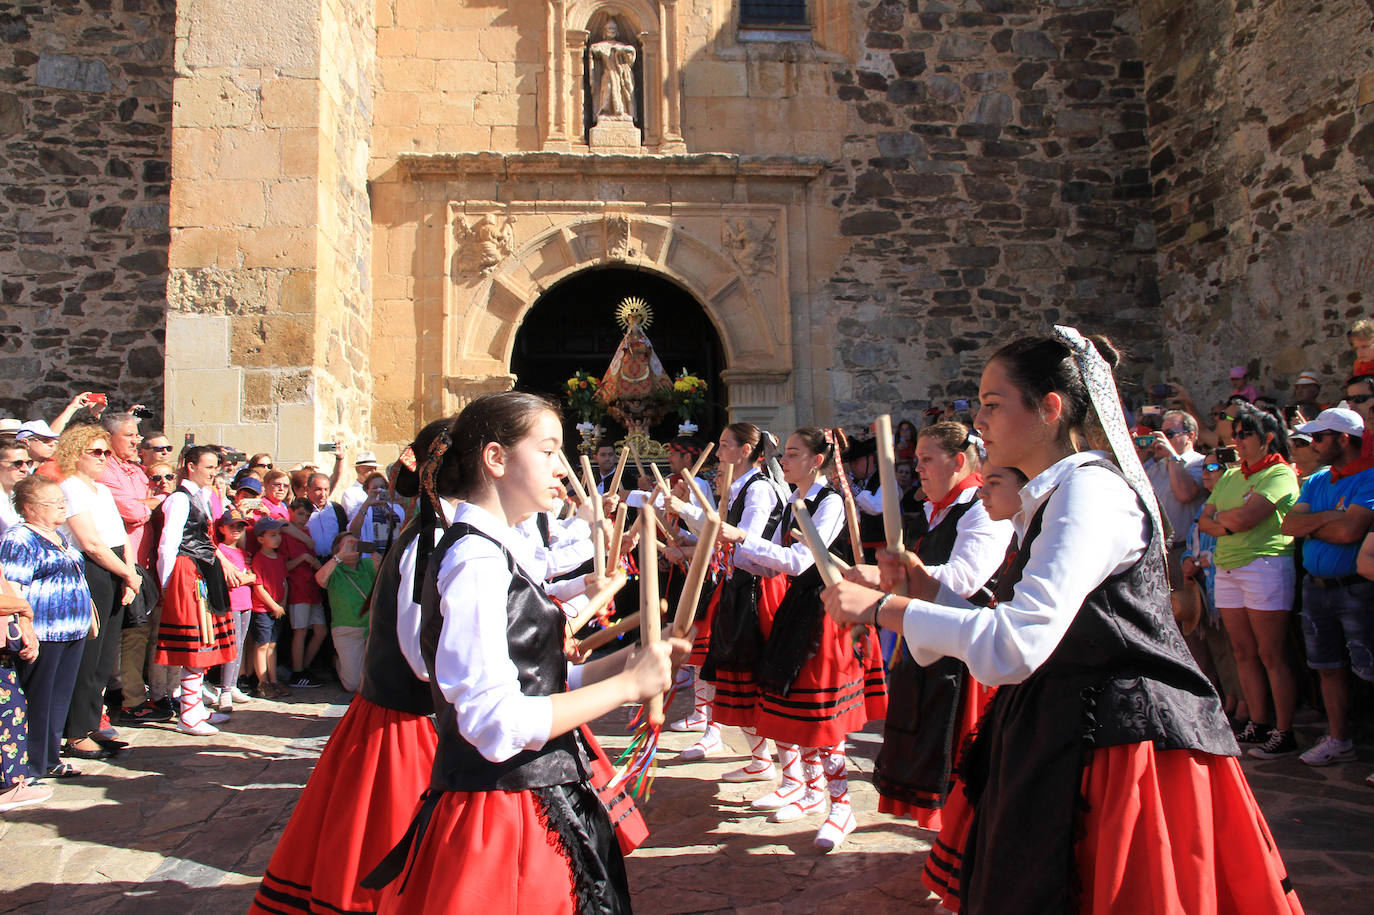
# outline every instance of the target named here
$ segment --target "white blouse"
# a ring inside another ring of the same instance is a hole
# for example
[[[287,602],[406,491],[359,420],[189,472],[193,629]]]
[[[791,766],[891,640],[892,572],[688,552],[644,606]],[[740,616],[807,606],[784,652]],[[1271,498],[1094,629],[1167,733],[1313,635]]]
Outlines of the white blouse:
[[[781,573],[791,576],[799,575],[814,565],[814,556],[804,540],[785,546],[781,545],[785,535],[784,524],[780,522],[769,541],[757,535],[748,536],[736,546],[735,555],[737,565],[742,558],[753,565],[770,569],[770,574]],[[817,529],[827,544],[833,542],[846,522],[842,496],[832,492],[821,501],[812,517]],[[819,480],[809,488],[805,496],[808,501],[816,496],[824,486]]]
[[[68,517],[88,514],[101,544],[112,549],[128,544],[126,529],[111,492],[105,484],[98,481],[94,483],[94,489],[79,478],[72,476],[61,481],[60,488],[65,498]],[[69,542],[77,544],[68,524],[63,524],[60,529]],[[125,556],[126,561],[133,564],[135,557]]]
[[[423,682],[429,682],[430,678],[420,647],[421,605],[413,600],[418,542],[417,538],[411,540],[403,552],[399,563],[396,624],[399,647],[411,671]],[[452,521],[457,504],[455,500],[440,498],[440,507],[446,520]],[[442,538],[444,530],[436,526],[433,535],[436,547]]]
[[[953,506],[974,501],[974,505],[961,516],[956,525],[957,535],[948,560],[942,564],[928,567],[929,574],[956,595],[965,596],[975,593],[998,569],[1004,560],[1014,529],[1011,521],[994,521],[988,516],[975,487],[969,487],[961,492],[954,502],[942,511],[939,517],[932,518],[933,503],[926,501],[923,506],[929,528],[933,529],[946,517]]]
[[[1081,466],[1106,456],[1100,452],[1081,452],[1061,459],[1025,485],[1020,494],[1022,508],[1012,522],[1021,539],[1040,505],[1045,505],[1041,532],[1031,545],[1029,557],[1011,598],[990,608],[974,607],[944,584],[934,603],[911,598],[904,612],[902,633],[915,660],[925,666],[946,655],[964,660],[976,680],[988,685],[1014,684],[1025,680],[1049,658],[1066,633],[1087,595],[1109,577],[1129,569],[1145,553],[1148,519],[1129,484],[1109,469]]]
[[[212,526],[218,519],[213,518],[213,511],[209,502],[209,490],[202,488],[190,480],[183,480],[178,489],[163,502],[164,524],[158,548],[158,572],[160,581],[164,588],[169,581],[183,537],[190,510],[190,499],[197,499],[203,511],[212,518]]]
[[[552,697],[524,695],[520,689],[517,669],[510,657],[507,639],[507,596],[513,575],[499,546],[483,537],[470,535],[458,541],[443,557],[437,574],[443,622],[433,670],[434,680],[446,700],[454,706],[461,735],[491,762],[501,762],[526,749],[541,749],[552,731]],[[457,507],[454,520],[467,523],[498,541],[515,558],[520,572],[538,588],[545,572],[529,541],[479,506],[464,502]]]
[[[753,467],[732,484],[721,508],[727,513],[742,489],[747,486],[744,506],[738,527],[748,536],[760,537],[770,517],[779,504],[779,494],[772,484],[766,480],[758,485],[747,485],[761,473],[758,467]],[[764,566],[756,564],[747,556],[741,556],[737,550],[735,566],[743,571],[759,575],[774,574]],[[705,513],[696,505],[687,506],[681,516],[699,533]]]

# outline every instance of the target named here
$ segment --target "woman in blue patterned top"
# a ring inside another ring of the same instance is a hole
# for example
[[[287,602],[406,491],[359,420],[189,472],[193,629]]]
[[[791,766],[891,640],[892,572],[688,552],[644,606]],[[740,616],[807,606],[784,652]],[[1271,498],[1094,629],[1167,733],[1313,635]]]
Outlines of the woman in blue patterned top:
[[[25,523],[10,528],[0,540],[0,569],[33,609],[33,627],[39,640],[38,658],[17,664],[20,682],[28,701],[30,765],[35,775],[70,777],[81,774],[73,766],[59,762],[62,731],[93,616],[91,596],[85,580],[82,555],[69,544],[57,529],[66,519],[66,502],[58,485],[36,474],[21,481],[14,488],[12,501]]]

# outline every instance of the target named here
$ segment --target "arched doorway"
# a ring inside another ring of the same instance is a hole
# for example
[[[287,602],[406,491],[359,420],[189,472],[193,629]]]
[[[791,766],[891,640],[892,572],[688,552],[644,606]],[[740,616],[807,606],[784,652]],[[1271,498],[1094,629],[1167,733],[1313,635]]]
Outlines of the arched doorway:
[[[673,282],[647,271],[618,268],[598,268],[576,273],[546,291],[527,312],[516,334],[510,363],[516,389],[544,394],[564,405],[565,381],[580,369],[598,377],[605,372],[624,332],[615,319],[615,307],[626,297],[636,296],[650,303],[654,319],[646,331],[668,375],[675,376],[684,368],[707,381],[710,391],[706,415],[698,420],[702,439],[712,439],[727,421],[720,373],[725,367],[722,343],[707,314],[695,298]],[[665,441],[676,435],[678,417],[671,414],[650,431],[655,440]],[[604,423],[611,438],[620,439],[626,432],[609,418]],[[565,434],[577,437],[572,427],[576,419],[571,417]]]

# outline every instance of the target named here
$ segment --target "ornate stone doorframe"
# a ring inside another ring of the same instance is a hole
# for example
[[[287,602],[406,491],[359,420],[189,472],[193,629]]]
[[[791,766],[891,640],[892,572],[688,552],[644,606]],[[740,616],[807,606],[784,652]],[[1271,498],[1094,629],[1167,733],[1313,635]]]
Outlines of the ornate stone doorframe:
[[[822,163],[792,158],[745,159],[729,154],[663,155],[489,154],[403,154],[399,159],[407,180],[415,182],[434,234],[425,233],[421,262],[429,265],[417,286],[417,309],[442,316],[434,333],[418,340],[420,361],[435,368],[438,401],[424,408],[452,412],[480,393],[508,388],[516,332],[534,302],[547,290],[574,273],[609,266],[650,271],[682,287],[701,304],[720,336],[726,365],[718,390],[733,418],[782,427],[794,420],[795,331],[790,290],[806,282],[806,189],[819,173]]]

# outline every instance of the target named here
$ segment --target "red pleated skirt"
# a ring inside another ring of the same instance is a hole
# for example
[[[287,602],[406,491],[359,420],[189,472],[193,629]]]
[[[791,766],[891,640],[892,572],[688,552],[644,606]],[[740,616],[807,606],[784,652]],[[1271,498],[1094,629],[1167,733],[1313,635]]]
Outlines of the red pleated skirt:
[[[694,622],[696,630],[693,643],[693,649],[684,665],[699,667],[705,662],[710,643],[711,625],[719,602],[722,585],[718,582],[711,594],[705,612],[697,616]]]
[[[203,669],[230,661],[236,656],[238,650],[231,614],[212,614],[213,640],[208,646],[201,641],[199,588],[201,579],[194,562],[189,557],[178,555],[163,594],[163,609],[157,636],[155,663],[172,666],[185,666]]]
[[[1084,772],[1081,789],[1088,805],[1082,821],[1083,836],[1076,845],[1082,912],[1116,915],[1299,915],[1304,909],[1289,886],[1285,867],[1237,759],[1187,750],[1157,751],[1150,742],[1095,749]],[[932,849],[921,879],[947,909],[960,911],[959,862],[973,815],[958,781],[945,808],[946,821]]]
[[[816,654],[804,663],[787,697],[760,688],[755,726],[759,735],[781,742],[806,747],[831,747],[845,739],[848,734],[862,729],[869,721],[886,717],[887,697],[880,645],[873,630],[866,627],[853,630],[860,640],[858,658],[849,630],[838,626],[828,615],[823,615],[822,632]]]
[[[631,795],[628,783],[613,791],[608,787],[614,775],[614,767],[587,725],[582,725],[580,730],[590,751],[591,783],[606,809],[622,853],[627,856],[646,841],[649,833],[647,826]]]
[[[717,670],[715,697],[712,704],[712,719],[716,724],[750,728],[756,727],[760,692],[752,671]],[[765,642],[771,629],[773,618],[788,586],[788,577],[780,574],[760,578],[760,595],[757,608],[761,632]],[[719,587],[712,601],[713,607],[719,598]]]
[[[950,772],[957,767],[958,757],[969,735],[973,731],[996,690],[979,683],[970,676],[968,680],[969,688],[964,691],[958,713],[957,735],[951,746]],[[943,800],[934,796],[929,797],[930,806],[917,806],[880,795],[878,806],[880,812],[913,819],[922,829],[943,830],[946,819],[942,812],[942,805],[946,807],[956,791],[962,795],[962,786],[956,781],[955,786],[948,797]]]
[[[541,821],[533,792],[492,790],[475,792],[444,792],[438,801],[426,830],[404,873],[382,890],[377,912],[416,915],[573,915],[576,905],[573,877],[567,858],[557,849],[556,838]],[[407,823],[417,810],[418,804],[406,808]]]
[[[431,718],[383,708],[357,694],[329,740],[276,847],[249,915],[288,913],[370,913],[376,910],[381,892],[361,889],[358,884],[403,837],[411,822],[416,803],[427,786],[437,748],[437,735]]]

